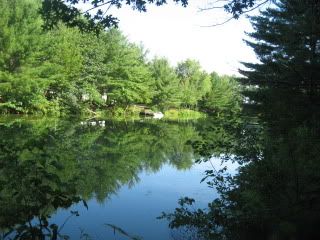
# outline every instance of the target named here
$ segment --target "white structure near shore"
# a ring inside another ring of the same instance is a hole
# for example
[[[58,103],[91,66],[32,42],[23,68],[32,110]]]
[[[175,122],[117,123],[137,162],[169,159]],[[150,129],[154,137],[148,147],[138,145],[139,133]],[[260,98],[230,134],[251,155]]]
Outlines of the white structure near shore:
[[[164,116],[165,115],[161,112],[154,112],[153,114],[153,118],[156,119],[162,119]]]

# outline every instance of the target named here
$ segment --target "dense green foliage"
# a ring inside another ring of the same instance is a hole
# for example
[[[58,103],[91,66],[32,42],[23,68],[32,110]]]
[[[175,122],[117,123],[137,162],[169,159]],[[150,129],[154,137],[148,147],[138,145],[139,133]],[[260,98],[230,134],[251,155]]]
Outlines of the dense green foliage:
[[[37,113],[57,115],[64,114],[93,114],[97,111],[108,111],[112,112],[112,108],[119,108],[128,109],[128,106],[135,104],[145,105],[162,110],[185,107],[195,109],[201,102],[205,102],[204,108],[217,110],[224,109],[228,102],[232,102],[233,95],[238,93],[233,82],[215,76],[214,78],[202,70],[198,62],[191,60],[182,61],[176,68],[171,66],[166,59],[160,59],[156,58],[150,61],[146,58],[146,51],[140,46],[129,42],[120,31],[113,29],[105,30],[98,35],[82,32],[77,28],[71,28],[61,23],[47,32],[42,30],[43,21],[39,12],[41,0],[24,0],[18,1],[0,0],[0,4],[2,11],[0,18],[0,113]],[[206,94],[225,91],[225,87],[219,86],[218,82],[229,85],[228,89],[232,89],[236,92],[223,96],[226,100],[217,101],[211,97],[206,98]]]
[[[250,17],[255,31],[249,34],[252,40],[247,42],[254,50],[261,63],[254,64],[245,62],[245,66],[250,69],[241,73],[248,77],[247,81],[253,84],[265,85],[273,87],[298,88],[306,90],[311,93],[319,88],[320,68],[320,3],[317,1],[279,0],[273,6],[268,8],[258,16]]]
[[[163,58],[161,59],[155,58],[150,65],[152,76],[155,80],[155,92],[153,100],[154,104],[155,104],[164,109],[172,107],[180,107],[181,92],[179,90],[179,80],[174,68],[170,66],[168,60]]]
[[[181,102],[184,106],[189,107],[196,106],[199,100],[210,90],[211,85],[210,79],[207,73],[201,70],[201,66],[198,62],[190,60],[186,60],[178,65],[176,71],[179,79],[180,85],[180,89],[182,96]]]
[[[202,100],[201,104],[202,108],[203,108],[210,112],[214,111],[219,113],[223,112],[226,113],[235,112],[233,113],[239,112],[242,96],[240,95],[240,91],[241,87],[237,82],[235,78],[230,77],[226,76],[219,76],[215,73],[212,73],[210,77],[211,81],[211,87]]]

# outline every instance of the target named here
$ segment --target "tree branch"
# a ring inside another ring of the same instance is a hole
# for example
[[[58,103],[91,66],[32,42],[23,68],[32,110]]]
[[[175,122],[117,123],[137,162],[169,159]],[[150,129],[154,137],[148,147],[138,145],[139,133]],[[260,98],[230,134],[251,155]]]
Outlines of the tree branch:
[[[233,19],[234,19],[238,18],[234,15],[233,16],[229,18],[223,22],[222,22],[215,24],[200,26],[203,27],[214,27],[223,25],[227,23]],[[242,14],[248,13],[255,10],[256,9],[260,7],[271,0],[266,0],[264,1],[252,8],[242,12]],[[210,10],[214,8],[207,8],[209,9],[204,9],[206,10]],[[225,1],[223,0],[222,0],[220,1]],[[221,0],[217,0],[219,1]],[[217,6],[216,8],[218,8]]]
[[[105,2],[99,5],[97,5],[83,12],[83,13],[87,13],[93,10],[101,7],[105,5],[110,4],[111,6],[112,2],[113,1],[109,1]]]
[[[234,16],[231,17],[223,22],[215,24],[209,25],[199,26],[202,27],[214,27],[223,25],[227,23],[233,19],[234,19]]]

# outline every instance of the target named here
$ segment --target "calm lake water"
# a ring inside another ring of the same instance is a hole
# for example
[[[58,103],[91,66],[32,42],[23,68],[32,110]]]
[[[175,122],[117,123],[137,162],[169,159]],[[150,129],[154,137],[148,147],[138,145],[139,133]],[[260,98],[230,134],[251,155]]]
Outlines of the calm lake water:
[[[223,116],[191,122],[171,122],[147,120],[121,122],[103,120],[77,121],[42,118],[2,118],[0,122],[0,239],[150,239],[154,240],[183,239],[320,239],[315,227],[320,219],[320,154],[319,119],[303,114],[296,118],[281,113],[278,120],[263,121],[257,117]],[[193,198],[196,202],[191,206],[181,209],[177,201],[183,197]],[[157,219],[164,211],[166,215],[161,219]],[[204,210],[196,214],[198,208]]]
[[[162,213],[175,209],[179,198],[188,196],[198,199],[197,207],[206,207],[207,203],[217,196],[217,191],[200,182],[204,175],[204,171],[214,165],[219,168],[222,160],[212,157],[211,162],[195,163],[201,156],[194,151],[190,141],[202,139],[199,127],[204,123],[194,122],[171,123],[162,121],[144,120],[133,122],[115,122],[102,120],[80,121],[60,121],[53,119],[8,118],[2,120],[0,125],[1,137],[1,200],[0,224],[3,234],[10,232],[10,228],[16,228],[7,238],[18,236],[17,226],[24,226],[27,233],[31,227],[56,225],[60,237],[66,236],[76,239],[89,237],[95,239],[129,239],[126,234],[144,239],[171,239],[172,232],[169,228],[166,220],[157,219]],[[41,230],[46,233],[45,227]]]

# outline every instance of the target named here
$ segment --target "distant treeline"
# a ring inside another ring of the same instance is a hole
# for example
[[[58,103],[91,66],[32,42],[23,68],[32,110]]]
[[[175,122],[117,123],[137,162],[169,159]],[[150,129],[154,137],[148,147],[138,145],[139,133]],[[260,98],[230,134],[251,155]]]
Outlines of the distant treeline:
[[[0,113],[12,113],[27,114],[36,113],[57,115],[66,114],[78,114],[100,110],[108,110],[119,107],[125,108],[133,104],[142,104],[160,110],[164,110],[172,108],[181,108],[202,109],[209,112],[233,111],[239,109],[240,94],[238,85],[233,77],[219,76],[215,73],[210,74],[202,70],[199,62],[189,59],[179,63],[174,67],[164,58],[147,59],[146,52],[142,46],[129,42],[119,30],[109,29],[96,35],[95,33],[82,32],[77,28],[69,28],[62,24],[49,31],[43,30],[43,21],[39,12],[41,0],[0,0],[1,13],[0,18]]]

